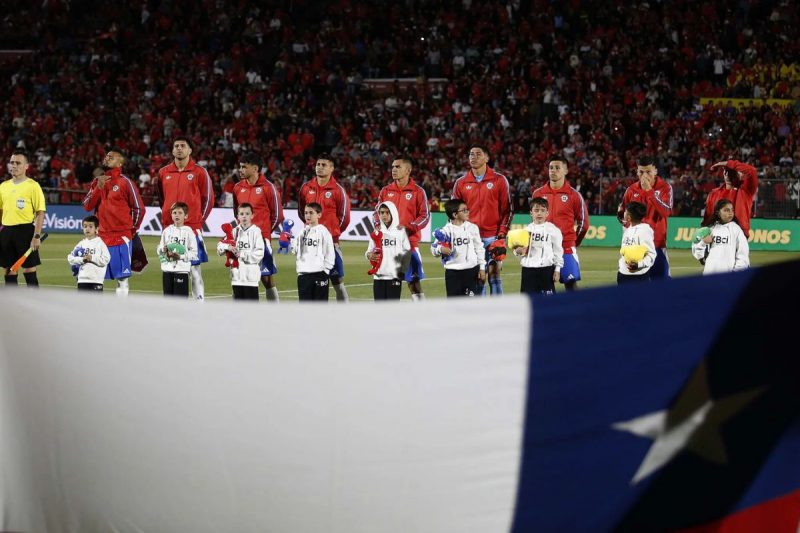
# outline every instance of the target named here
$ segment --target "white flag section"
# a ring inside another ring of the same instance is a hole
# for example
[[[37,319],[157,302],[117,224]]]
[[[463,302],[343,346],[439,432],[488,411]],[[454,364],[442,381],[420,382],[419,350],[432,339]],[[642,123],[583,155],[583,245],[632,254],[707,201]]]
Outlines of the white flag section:
[[[20,532],[460,532],[500,532],[509,530],[515,502],[527,381],[531,316],[529,300],[516,296],[478,301],[427,301],[422,304],[277,305],[210,302],[203,305],[145,297],[122,299],[74,293],[20,290],[2,292],[4,313],[0,333],[0,530]]]

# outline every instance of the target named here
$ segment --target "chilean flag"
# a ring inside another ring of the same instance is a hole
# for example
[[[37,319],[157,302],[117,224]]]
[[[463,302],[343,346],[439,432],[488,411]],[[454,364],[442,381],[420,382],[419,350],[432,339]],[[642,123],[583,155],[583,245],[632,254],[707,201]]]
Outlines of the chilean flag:
[[[800,519],[800,360],[797,343],[800,263],[792,262],[735,274],[688,278],[532,298],[512,294],[501,298],[381,304],[259,306],[210,300],[203,307],[157,297],[101,298],[70,291],[6,291],[1,298],[7,312],[0,324],[0,531],[318,532],[761,531],[796,533]]]

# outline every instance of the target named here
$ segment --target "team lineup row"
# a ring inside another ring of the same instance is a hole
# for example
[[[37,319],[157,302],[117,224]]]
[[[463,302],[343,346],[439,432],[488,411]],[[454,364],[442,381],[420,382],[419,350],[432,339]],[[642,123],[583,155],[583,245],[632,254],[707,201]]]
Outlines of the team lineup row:
[[[439,231],[431,249],[443,258],[448,295],[473,294],[503,294],[502,261],[508,247],[522,257],[524,290],[526,269],[545,266],[553,271],[535,276],[539,280],[561,281],[567,290],[575,290],[581,274],[576,251],[589,227],[588,209],[581,195],[567,182],[568,162],[557,155],[548,161],[549,182],[533,192],[532,199],[542,198],[544,202],[531,202],[532,223],[516,246],[507,241],[513,213],[508,179],[489,165],[490,153],[483,145],[473,145],[468,152],[468,171],[454,183],[451,201],[446,206],[449,223]],[[156,186],[162,210],[164,233],[158,252],[163,265],[165,291],[188,291],[189,281],[194,299],[205,298],[201,264],[208,260],[200,228],[213,207],[213,192],[209,173],[192,159],[192,141],[185,136],[173,140],[173,161],[158,171]],[[401,280],[407,282],[413,300],[423,299],[421,260],[418,247],[422,229],[431,221],[426,192],[410,177],[414,166],[409,157],[399,156],[391,162],[392,182],[381,190],[376,201],[375,230],[367,256],[377,273],[387,263],[375,284],[390,287],[374,294],[399,294]],[[227,237],[227,248],[217,250],[238,260],[239,265],[231,270],[232,286],[251,287],[234,298],[258,298],[258,283],[264,284],[267,300],[278,300],[270,238],[284,220],[279,190],[261,172],[262,162],[257,153],[245,153],[239,160],[239,180],[234,188],[234,208],[238,224]],[[345,188],[334,179],[335,162],[327,153],[317,156],[314,177],[302,185],[298,195],[298,212],[308,225],[292,241],[292,248],[298,255],[298,274],[307,276],[302,282],[326,290],[332,285],[338,301],[348,301],[338,238],[349,223],[349,200]],[[136,268],[134,238],[146,212],[137,188],[121,171],[126,158],[119,149],[111,148],[103,159],[104,174],[94,179],[83,202],[84,209],[95,214],[97,220],[90,223],[110,253],[104,279],[116,279],[118,294],[128,294],[128,279]],[[0,185],[0,209],[4,228],[0,234],[0,259],[6,270],[6,283],[16,283],[16,275],[7,268],[29,247],[33,252],[22,266],[27,284],[35,286],[41,230],[45,209],[44,198],[37,183],[24,175],[28,165],[26,153],[14,152],[9,160],[10,179]],[[618,215],[627,230],[643,223],[653,232],[654,258],[647,254],[636,270],[619,273],[645,279],[669,277],[669,263],[665,252],[667,220],[672,210],[672,187],[658,176],[652,157],[638,160],[637,181],[627,188]],[[755,167],[730,159],[710,166],[723,171],[723,184],[709,193],[703,224],[710,226],[720,222],[718,201],[727,200],[746,241],[753,197],[758,186]],[[299,262],[310,254],[320,255],[323,273],[302,271]],[[552,250],[551,264],[543,265],[542,243],[554,242],[557,229],[562,253]],[[258,277],[246,266],[259,249],[264,249],[257,263]],[[329,237],[333,260],[330,266],[327,247],[316,250],[311,242],[327,243]],[[631,203],[643,205],[641,223],[633,223],[641,208],[627,209]],[[408,252],[399,253],[391,248],[407,241]],[[80,262],[91,263],[77,255],[71,261],[81,270]],[[706,248],[710,251],[716,241],[704,235]],[[628,246],[645,237],[627,235]],[[189,257],[191,240],[195,240],[196,257]],[[256,246],[252,236],[259,231],[262,245]],[[281,242],[289,242],[286,233],[292,229],[284,227]],[[189,263],[188,272],[176,272],[177,264],[183,269]],[[389,269],[401,270],[387,279]],[[387,221],[380,216],[382,203]],[[189,230],[195,237],[187,240]]]

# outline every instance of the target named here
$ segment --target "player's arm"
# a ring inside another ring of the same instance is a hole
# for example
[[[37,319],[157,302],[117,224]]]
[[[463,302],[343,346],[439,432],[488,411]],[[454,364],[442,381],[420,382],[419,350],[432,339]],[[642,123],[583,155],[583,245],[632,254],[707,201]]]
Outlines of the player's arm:
[[[664,185],[657,190],[661,193],[658,195],[655,194],[656,189],[652,189],[649,191],[644,191],[644,195],[648,208],[652,206],[661,217],[667,218],[672,214],[673,198],[672,186],[663,181]]]
[[[451,196],[452,199],[456,199],[463,200],[461,193],[460,187],[460,183],[463,178],[464,177],[457,179],[454,184],[453,189]]]
[[[348,196],[344,188],[341,184],[338,184],[340,198],[337,207],[337,215],[341,232],[344,232],[350,223],[350,204]]]
[[[618,208],[617,217],[618,221],[624,226],[624,212],[627,206],[630,202],[631,191],[630,186],[625,192],[623,196],[622,202],[620,204]]]
[[[170,206],[164,206],[164,201],[165,197],[163,187],[164,180],[163,179],[163,168],[158,171],[155,183],[155,190],[159,205],[162,209]]]
[[[498,192],[498,209],[500,217],[500,223],[497,235],[498,238],[505,238],[511,225],[513,217],[511,190],[508,181],[505,177],[501,176],[503,178],[498,182],[501,184],[500,189]]]
[[[427,226],[430,221],[430,212],[427,195],[425,191],[422,187],[418,187],[418,194],[415,195],[415,212],[419,215],[408,225],[413,229],[411,233],[420,232],[423,228]]]
[[[709,226],[713,218],[713,208],[717,198],[716,189],[710,192],[706,200],[705,208],[702,219],[701,226]]]
[[[271,187],[269,187],[269,196],[266,200],[270,203],[270,234],[278,229],[284,217],[280,193],[274,183],[270,182]]]
[[[199,180],[199,187],[202,213],[202,220],[206,221],[214,206],[214,197],[213,183],[209,173],[205,168],[201,167],[205,179]]]
[[[35,235],[41,235],[42,228],[45,214],[44,210],[36,211],[34,221],[35,229]],[[31,240],[30,247],[34,251],[38,250],[41,245],[41,239],[35,237]]]
[[[753,166],[736,160],[728,160],[726,167],[734,170],[743,174],[743,178],[739,189],[745,192],[751,196],[755,195],[758,185],[757,169]]]
[[[305,191],[306,193],[306,185],[304,184],[301,188],[299,192],[297,201],[298,205],[298,215],[301,221],[305,222],[304,211],[306,204]]]
[[[129,205],[131,209],[131,216],[133,221],[132,230],[132,234],[137,233],[145,217],[145,208],[138,188],[131,180],[126,178],[126,180],[129,186]]]
[[[575,226],[576,236],[576,247],[580,245],[588,230],[590,224],[589,217],[588,207],[583,197],[579,192],[575,191],[572,204],[573,208],[573,215],[576,222]]]
[[[82,203],[84,210],[88,212],[91,212],[96,210],[101,200],[101,197],[98,186],[98,179],[96,178],[91,182],[89,190],[83,200]]]

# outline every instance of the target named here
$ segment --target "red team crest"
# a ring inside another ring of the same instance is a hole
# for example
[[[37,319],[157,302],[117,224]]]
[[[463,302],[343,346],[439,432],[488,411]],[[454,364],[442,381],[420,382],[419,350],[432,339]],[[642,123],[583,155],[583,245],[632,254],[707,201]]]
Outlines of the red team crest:
[[[563,203],[566,203],[568,200],[568,196],[566,195],[561,195],[561,197],[560,197]]]
[[[255,190],[256,195],[257,194],[261,194],[262,193],[262,189],[261,187],[257,187]]]
[[[193,180],[194,177],[193,174],[188,174],[187,176],[187,180],[189,181]]]
[[[330,191],[326,191],[324,196],[325,196],[326,199],[330,199],[332,196],[332,192]]]
[[[494,183],[490,182],[487,185],[487,189],[491,190],[494,186]]]
[[[412,196],[412,194],[410,193],[406,193],[405,198],[407,200],[411,200]]]

